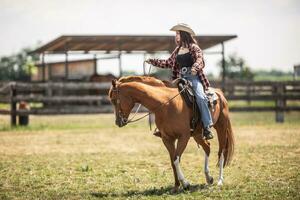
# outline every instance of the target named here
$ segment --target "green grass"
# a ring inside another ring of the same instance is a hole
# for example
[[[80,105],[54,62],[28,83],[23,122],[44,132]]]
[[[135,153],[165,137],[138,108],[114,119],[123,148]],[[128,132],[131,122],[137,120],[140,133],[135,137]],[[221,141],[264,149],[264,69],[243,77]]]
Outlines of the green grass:
[[[192,183],[191,191],[181,191],[175,195],[169,193],[173,183],[173,177],[168,154],[159,138],[152,136],[145,120],[120,128],[114,126],[114,116],[109,114],[98,115],[34,116],[30,117],[30,127],[9,128],[9,117],[0,115],[0,199],[300,199],[300,175],[299,171],[300,159],[300,113],[294,112],[285,114],[286,123],[278,124],[274,122],[275,114],[270,112],[262,113],[232,113],[231,117],[236,138],[236,151],[232,165],[225,169],[225,185],[221,188],[214,184],[210,186],[206,185],[203,170],[203,151],[198,149],[192,138],[182,158],[182,168],[186,177]],[[217,161],[217,141],[215,138],[212,142],[212,152],[210,160],[210,167],[213,177],[217,181],[218,169],[215,165]]]
[[[10,105],[8,104],[0,103],[0,109],[7,109],[7,111],[10,107]]]
[[[254,77],[254,81],[293,81],[294,79],[295,78],[291,75],[273,76],[275,75],[255,75]]]

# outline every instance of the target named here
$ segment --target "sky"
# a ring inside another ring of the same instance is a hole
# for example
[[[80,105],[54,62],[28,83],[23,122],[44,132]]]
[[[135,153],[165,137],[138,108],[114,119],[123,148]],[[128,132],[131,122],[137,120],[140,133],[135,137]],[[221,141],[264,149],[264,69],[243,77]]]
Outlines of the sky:
[[[135,34],[175,35],[169,29],[177,23],[188,23],[198,35],[211,35],[234,34],[239,37],[225,43],[226,56],[233,54],[243,57],[252,70],[266,69],[264,70],[276,69],[286,71],[292,71],[295,64],[300,64],[300,0],[254,0],[248,1],[240,0],[150,0],[45,0],[0,0],[0,56],[9,55],[17,52],[24,47],[37,45],[38,41],[44,44],[62,35],[71,34]],[[143,57],[136,55],[123,57],[124,70],[135,70],[141,73]],[[217,55],[211,55],[205,54],[206,72],[217,73],[219,69],[216,64],[221,57]],[[117,61],[103,61],[100,66],[100,72],[111,71],[117,73]],[[220,45],[207,51],[220,50]],[[165,58],[169,55],[154,55],[160,58]]]

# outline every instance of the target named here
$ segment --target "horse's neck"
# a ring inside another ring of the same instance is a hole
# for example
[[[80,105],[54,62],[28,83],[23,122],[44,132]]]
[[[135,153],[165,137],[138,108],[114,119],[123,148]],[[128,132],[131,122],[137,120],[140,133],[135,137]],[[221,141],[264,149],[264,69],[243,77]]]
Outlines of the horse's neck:
[[[131,96],[135,103],[139,103],[141,104],[151,111],[153,111],[160,105],[168,99],[168,90],[169,89],[156,86],[153,86],[137,82],[134,82],[130,83],[126,83],[127,90],[127,94]]]

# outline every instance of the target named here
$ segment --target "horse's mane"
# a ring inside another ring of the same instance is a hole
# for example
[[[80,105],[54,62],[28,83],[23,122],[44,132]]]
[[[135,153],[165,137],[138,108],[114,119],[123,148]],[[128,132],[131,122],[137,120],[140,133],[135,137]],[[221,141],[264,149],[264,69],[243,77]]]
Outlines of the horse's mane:
[[[153,86],[171,87],[175,87],[174,86],[171,82],[165,80],[161,80],[154,77],[146,76],[128,76],[126,77],[121,77],[118,81],[122,83],[133,82],[139,82]]]
[[[172,88],[176,87],[169,81],[157,79],[158,78],[147,76],[125,76],[127,77],[122,77],[118,79],[118,82],[122,83],[137,82],[145,84],[152,86],[161,87],[167,87]],[[110,89],[108,94],[111,99],[112,97],[112,90]]]

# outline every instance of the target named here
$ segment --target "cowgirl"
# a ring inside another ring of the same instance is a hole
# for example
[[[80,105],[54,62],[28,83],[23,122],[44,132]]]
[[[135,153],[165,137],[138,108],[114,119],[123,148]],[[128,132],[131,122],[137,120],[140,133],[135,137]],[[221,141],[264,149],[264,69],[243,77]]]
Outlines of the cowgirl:
[[[210,128],[211,128],[213,124],[211,115],[208,106],[208,101],[204,92],[209,87],[209,83],[206,77],[203,72],[203,69],[205,65],[203,59],[203,54],[196,41],[193,37],[195,34],[193,30],[186,24],[181,23],[176,25],[169,30],[176,31],[175,41],[177,46],[169,58],[165,60],[161,59],[150,59],[146,60],[147,63],[157,67],[164,68],[172,68],[173,79],[179,78],[179,73],[184,78],[190,81],[194,90],[198,107],[201,113],[201,117],[203,124],[204,129],[203,136],[204,134],[204,139],[208,140],[213,138],[213,135]]]

